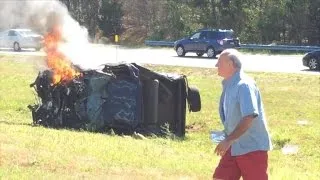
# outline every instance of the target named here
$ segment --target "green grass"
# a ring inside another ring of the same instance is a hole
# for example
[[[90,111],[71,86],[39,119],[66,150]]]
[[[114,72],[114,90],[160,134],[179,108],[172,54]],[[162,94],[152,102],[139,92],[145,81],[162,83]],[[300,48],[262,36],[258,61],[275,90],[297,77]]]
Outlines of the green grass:
[[[147,66],[151,69],[158,71],[183,73],[188,76],[189,83],[198,87],[201,92],[203,110],[197,113],[187,113],[187,132],[185,140],[176,140],[160,138],[149,138],[145,140],[138,140],[130,137],[112,136],[104,134],[64,130],[58,130],[31,126],[32,120],[31,114],[26,105],[35,103],[35,94],[29,86],[35,79],[43,58],[38,57],[12,56],[0,56],[0,179],[138,179],[210,179],[213,171],[220,159],[213,153],[215,146],[209,139],[209,131],[222,129],[217,111],[219,96],[221,92],[221,78],[217,76],[214,69],[189,68],[157,66]],[[269,171],[270,179],[320,179],[320,76],[279,73],[249,73],[257,82],[263,98],[270,131],[275,148],[269,154]],[[299,152],[294,155],[283,155],[280,148],[286,143],[299,145]],[[298,120],[305,120],[310,123],[305,126],[297,125]]]

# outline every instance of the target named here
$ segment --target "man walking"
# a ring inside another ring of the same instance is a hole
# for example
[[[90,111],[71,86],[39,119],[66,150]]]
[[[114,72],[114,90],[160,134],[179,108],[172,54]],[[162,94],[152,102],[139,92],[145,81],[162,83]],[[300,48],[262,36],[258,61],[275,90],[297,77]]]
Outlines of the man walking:
[[[249,77],[242,71],[240,58],[238,50],[232,49],[226,49],[221,53],[216,66],[218,69],[218,75],[224,78],[223,83],[223,91],[220,100],[219,112],[221,120],[224,126],[224,130],[226,134],[226,138],[218,144],[214,152],[222,157],[213,175],[213,179],[234,180],[238,180],[241,176],[245,180],[267,180],[268,178],[267,170],[268,164],[268,156],[267,151],[271,150],[272,146],[269,135],[262,102],[260,92],[253,79]]]

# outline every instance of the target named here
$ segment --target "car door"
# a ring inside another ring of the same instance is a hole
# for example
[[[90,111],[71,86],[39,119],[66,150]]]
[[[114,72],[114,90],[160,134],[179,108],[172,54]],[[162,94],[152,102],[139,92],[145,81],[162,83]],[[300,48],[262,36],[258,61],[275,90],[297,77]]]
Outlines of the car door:
[[[196,51],[197,44],[199,40],[200,34],[200,32],[198,32],[194,34],[186,41],[188,41],[185,45],[185,47],[184,45],[186,51]]]
[[[5,40],[8,33],[8,31],[2,31],[4,32],[0,32],[0,47],[3,48],[5,47]]]
[[[9,34],[11,30],[7,31],[6,31],[3,36],[3,47],[8,48],[9,47],[9,43],[10,37],[9,39]]]
[[[5,44],[5,45],[8,49],[9,48],[13,47],[15,41],[16,43],[18,40],[18,36],[17,32],[13,30],[9,30],[7,34],[7,36],[5,36],[5,42],[4,40]]]
[[[3,46],[3,38],[4,32],[0,32],[0,48],[4,47]]]
[[[205,52],[209,41],[208,40],[207,33],[208,32],[205,31],[201,32],[201,33],[199,37],[199,40],[197,44],[197,50],[203,52]]]

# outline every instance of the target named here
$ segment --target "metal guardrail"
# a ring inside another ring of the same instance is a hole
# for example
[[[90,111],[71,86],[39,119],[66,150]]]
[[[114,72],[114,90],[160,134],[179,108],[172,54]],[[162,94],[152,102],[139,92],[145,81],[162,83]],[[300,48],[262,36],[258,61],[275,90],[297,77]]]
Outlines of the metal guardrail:
[[[265,50],[284,51],[293,51],[308,52],[316,50],[320,50],[320,46],[300,46],[282,45],[269,45],[251,44],[241,44],[239,48],[242,49],[261,50]],[[147,40],[146,42],[145,40],[145,45],[150,46],[157,46],[168,47],[172,47],[174,46],[174,42],[170,41],[151,41]]]
[[[261,50],[267,50],[284,51],[300,51],[307,52],[316,50],[320,50],[320,46],[301,46],[283,45],[268,45],[250,44],[241,44],[239,48],[242,49],[249,49],[256,50],[254,49]]]
[[[145,45],[150,46],[161,46],[172,47],[174,46],[174,42],[168,41],[154,41],[146,40],[145,43]]]

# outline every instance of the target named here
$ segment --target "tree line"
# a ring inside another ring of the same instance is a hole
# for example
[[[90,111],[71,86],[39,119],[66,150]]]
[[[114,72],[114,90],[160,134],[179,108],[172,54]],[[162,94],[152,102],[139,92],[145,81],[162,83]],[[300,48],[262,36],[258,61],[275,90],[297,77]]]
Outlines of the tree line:
[[[226,29],[233,29],[235,33],[240,39],[242,43],[249,43],[268,44],[272,43],[281,44],[306,45],[320,45],[320,0],[101,0],[97,16],[97,28],[103,36],[112,38],[115,34],[119,34],[123,43],[130,43],[137,44],[142,43],[146,40],[168,40],[173,41],[189,35],[199,29],[205,28]]]

